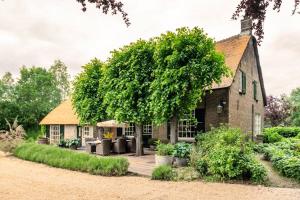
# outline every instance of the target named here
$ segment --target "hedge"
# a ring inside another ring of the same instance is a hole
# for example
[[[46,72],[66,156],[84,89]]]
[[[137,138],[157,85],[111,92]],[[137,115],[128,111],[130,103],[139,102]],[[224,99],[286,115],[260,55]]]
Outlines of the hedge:
[[[73,170],[76,171],[87,172],[91,174],[109,176],[118,176],[125,175],[127,172],[129,164],[128,160],[126,158],[116,157],[98,157],[94,155],[72,151],[67,149],[62,149],[58,147],[53,146],[36,144],[32,143],[23,143],[18,146],[12,154],[17,157],[22,159],[45,164],[54,167]]]
[[[299,134],[300,134],[300,127],[274,127],[270,128],[265,128],[264,131],[264,135],[272,133],[277,133],[281,136],[286,138],[295,137]]]

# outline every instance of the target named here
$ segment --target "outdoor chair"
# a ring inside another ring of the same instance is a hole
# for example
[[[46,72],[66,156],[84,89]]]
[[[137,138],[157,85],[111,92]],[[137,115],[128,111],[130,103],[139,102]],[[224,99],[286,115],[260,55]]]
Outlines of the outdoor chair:
[[[115,142],[113,144],[113,152],[116,153],[120,154],[121,153],[126,153],[126,139],[124,138],[117,138]]]
[[[133,136],[132,138],[127,139],[127,143],[126,146],[127,152],[135,153],[136,151],[136,140]]]
[[[92,143],[87,142],[86,145],[86,152],[88,153],[92,153],[96,152],[96,145]]]
[[[111,150],[111,139],[105,139],[101,140],[101,143],[97,144],[96,145],[96,154],[105,156],[110,154]]]

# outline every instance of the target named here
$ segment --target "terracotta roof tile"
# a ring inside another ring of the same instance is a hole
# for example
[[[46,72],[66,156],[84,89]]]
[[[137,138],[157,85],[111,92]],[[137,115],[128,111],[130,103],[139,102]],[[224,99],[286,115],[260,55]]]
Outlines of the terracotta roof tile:
[[[227,66],[231,69],[233,73],[233,77],[224,77],[221,82],[220,84],[213,84],[212,89],[215,89],[227,87],[231,86],[233,79],[243,55],[246,49],[251,36],[247,35],[237,35],[232,37],[216,42],[216,50],[219,52],[224,54],[225,58],[225,62]]]

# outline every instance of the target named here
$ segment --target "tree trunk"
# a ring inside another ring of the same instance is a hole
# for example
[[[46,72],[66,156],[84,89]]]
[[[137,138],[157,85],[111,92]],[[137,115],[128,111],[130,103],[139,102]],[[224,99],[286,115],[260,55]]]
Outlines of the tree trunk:
[[[142,129],[143,125],[141,124],[136,124],[135,128],[136,130],[136,156],[142,156],[144,154],[143,149],[143,144],[142,133]]]
[[[177,135],[178,126],[177,117],[173,117],[171,120],[170,129],[170,140],[171,144],[176,144],[178,140],[178,133]]]

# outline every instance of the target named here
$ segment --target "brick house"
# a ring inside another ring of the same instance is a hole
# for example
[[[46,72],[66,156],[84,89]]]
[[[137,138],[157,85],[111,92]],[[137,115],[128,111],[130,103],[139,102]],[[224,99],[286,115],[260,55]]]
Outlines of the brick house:
[[[212,89],[212,93],[207,93],[202,102],[192,114],[197,120],[196,124],[189,119],[180,119],[178,123],[178,131],[176,140],[183,140],[188,141],[193,140],[198,131],[208,131],[212,127],[216,127],[222,124],[229,124],[229,126],[241,128],[243,132],[248,134],[253,137],[261,132],[264,120],[264,107],[266,104],[266,98],[256,39],[252,35],[251,24],[251,20],[242,20],[241,27],[241,34],[216,42],[216,50],[224,54],[226,65],[232,70],[232,76],[223,78],[221,84],[213,84]],[[96,131],[94,126],[79,126],[79,121],[75,114],[70,101],[64,105],[64,110],[60,112],[55,112],[55,110],[50,113],[51,117],[47,116],[42,120],[41,124],[47,125],[48,134],[51,139],[53,134],[51,130],[55,131],[54,126],[59,127],[54,124],[60,124],[60,130],[67,131],[67,126],[72,126],[74,130],[73,136],[82,138],[85,134],[88,137],[95,137],[99,136],[99,132],[104,132],[98,127]],[[152,124],[144,125],[143,132],[144,144],[147,144],[148,138],[170,139],[170,128],[172,124],[170,122],[159,126],[152,126]],[[114,133],[115,137],[121,134],[130,137],[135,136],[135,125],[130,123],[128,127],[116,130],[106,130]],[[66,121],[67,117],[57,117],[57,115],[71,115],[71,122]],[[70,134],[62,133],[64,138]],[[48,118],[52,118],[57,120],[45,120]]]

